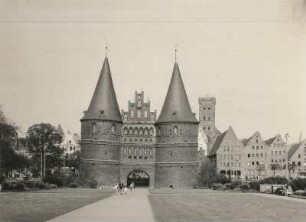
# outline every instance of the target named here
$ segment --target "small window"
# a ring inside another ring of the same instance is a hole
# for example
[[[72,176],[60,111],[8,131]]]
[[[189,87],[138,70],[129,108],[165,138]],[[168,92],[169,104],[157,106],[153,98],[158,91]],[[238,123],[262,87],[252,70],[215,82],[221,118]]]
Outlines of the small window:
[[[114,133],[115,133],[115,129],[116,129],[115,125],[113,124],[111,128],[111,132]]]
[[[92,126],[92,133],[96,133],[97,129],[96,123],[93,123]]]
[[[178,133],[178,127],[176,126],[174,126],[173,131],[174,135],[177,135]]]

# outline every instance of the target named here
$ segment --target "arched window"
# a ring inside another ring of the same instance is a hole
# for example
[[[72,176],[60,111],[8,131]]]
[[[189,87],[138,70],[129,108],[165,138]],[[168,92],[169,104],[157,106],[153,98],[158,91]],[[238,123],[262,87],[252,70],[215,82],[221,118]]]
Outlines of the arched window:
[[[138,128],[135,128],[134,130],[134,134],[137,135],[138,135],[139,131],[138,133]]]
[[[139,107],[141,107],[141,99],[139,97],[137,105]]]
[[[141,118],[141,111],[139,109],[137,113],[138,118]]]
[[[150,135],[153,136],[154,135],[154,131],[151,127],[150,131]]]
[[[127,121],[127,114],[124,114],[124,120]]]
[[[134,118],[135,115],[133,109],[131,112],[131,118]]]
[[[144,129],[140,128],[139,133],[139,135],[143,135],[143,130]]]
[[[129,130],[129,135],[133,135],[133,129],[131,127]]]
[[[111,127],[111,132],[114,133],[115,133],[116,128],[114,123]]]
[[[124,135],[128,135],[128,131],[127,128],[124,128]]]
[[[148,129],[146,127],[144,130],[144,135],[148,135]]]
[[[96,133],[97,129],[96,123],[93,123],[92,126],[92,133]]]
[[[146,109],[144,112],[144,117],[147,118],[148,117],[148,113]]]
[[[173,131],[174,135],[177,135],[178,133],[178,127],[176,126],[174,126]]]

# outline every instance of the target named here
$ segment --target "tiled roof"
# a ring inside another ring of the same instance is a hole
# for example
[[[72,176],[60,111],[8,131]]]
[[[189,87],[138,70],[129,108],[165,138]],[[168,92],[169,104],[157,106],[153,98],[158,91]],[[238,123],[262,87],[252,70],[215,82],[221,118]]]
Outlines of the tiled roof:
[[[271,145],[273,143],[277,136],[273,137],[265,141],[265,142],[267,145]]]
[[[225,132],[224,132],[216,138],[216,139],[209,153],[209,156],[214,155],[215,155],[223,140],[227,132],[226,130]]]
[[[300,147],[301,143],[295,143],[297,144],[292,144],[289,149],[288,154],[288,158],[289,160],[298,149]]]
[[[84,114],[82,120],[89,119],[98,119],[118,121],[122,122],[121,116],[114,88],[107,56],[104,61],[100,76],[95,89],[94,94],[90,103],[88,110]]]
[[[172,75],[170,84],[169,85],[168,90],[162,109],[158,119],[155,123],[180,122],[198,123],[198,122],[193,113],[190,106],[185,89],[178,65],[179,64],[175,63]]]

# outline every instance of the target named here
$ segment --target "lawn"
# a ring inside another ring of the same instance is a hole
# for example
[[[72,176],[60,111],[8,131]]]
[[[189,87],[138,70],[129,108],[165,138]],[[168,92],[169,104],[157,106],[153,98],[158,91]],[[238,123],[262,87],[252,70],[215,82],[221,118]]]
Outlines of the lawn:
[[[62,189],[44,190],[45,191],[31,192],[9,193],[4,192],[0,193],[0,221],[19,221],[26,222],[45,221],[52,218],[89,204],[110,196],[112,194],[112,190],[108,189],[100,190],[96,189],[66,188],[60,188]]]
[[[281,199],[267,196],[261,196],[256,194],[244,193],[237,193],[221,191],[203,190],[172,190],[151,190],[150,193],[149,198],[156,220],[160,222],[172,222],[189,221],[193,222],[200,221],[217,221],[236,222],[240,221],[247,222],[306,222],[306,202],[299,202],[285,198]]]

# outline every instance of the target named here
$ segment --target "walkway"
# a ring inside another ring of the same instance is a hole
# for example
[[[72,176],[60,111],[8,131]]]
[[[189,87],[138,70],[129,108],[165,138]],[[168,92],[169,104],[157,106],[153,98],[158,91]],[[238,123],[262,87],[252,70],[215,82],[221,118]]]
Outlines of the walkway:
[[[114,195],[108,198],[99,201],[68,213],[58,217],[52,219],[50,222],[85,222],[83,221],[93,222],[97,221],[110,222],[154,222],[154,218],[148,198],[148,190],[139,188],[132,192],[128,192],[128,195]]]

